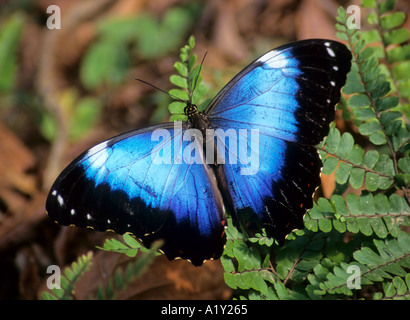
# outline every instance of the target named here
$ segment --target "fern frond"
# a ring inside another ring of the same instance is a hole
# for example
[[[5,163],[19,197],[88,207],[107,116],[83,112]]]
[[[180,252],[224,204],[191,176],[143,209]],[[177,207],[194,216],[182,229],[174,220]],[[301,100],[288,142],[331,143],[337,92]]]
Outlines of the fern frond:
[[[169,81],[177,87],[169,91],[170,96],[178,100],[173,102],[169,105],[169,110],[171,114],[170,121],[174,121],[179,120],[186,121],[188,117],[184,114],[184,110],[187,101],[195,105],[198,105],[198,110],[203,111],[211,100],[206,100],[200,104],[199,104],[207,91],[207,87],[202,84],[202,77],[200,73],[202,65],[197,65],[198,56],[192,52],[195,46],[195,39],[192,35],[188,41],[188,42],[180,51],[180,61],[175,62],[174,67],[178,74],[172,75]]]
[[[102,247],[96,247],[102,250],[113,252],[121,253],[125,254],[130,257],[135,257],[139,251],[145,252],[150,254],[152,250],[144,247],[131,233],[124,233],[123,238],[124,242],[114,239],[116,238],[106,239],[106,240]],[[155,254],[160,256],[161,252],[156,252]]]
[[[128,262],[124,269],[120,268],[116,269],[113,276],[109,278],[106,284],[98,286],[96,296],[98,300],[113,299],[118,295],[121,290],[125,290],[136,278],[141,276],[148,268],[156,256],[160,255],[159,250],[163,243],[159,241],[153,244],[153,245],[150,249],[146,249],[134,238],[129,234],[124,236],[125,245],[117,240],[114,245],[114,252],[119,252],[131,257],[135,257],[134,253],[134,249],[143,251],[145,253],[139,257]],[[112,251],[108,247],[112,245],[111,241],[107,246],[107,251]]]
[[[342,262],[339,266],[335,267],[332,273],[327,276],[327,280],[319,284],[319,288],[315,290],[315,294],[334,294],[353,295],[353,289],[349,287],[349,281],[359,282],[360,286],[377,282],[381,282],[387,279],[393,279],[394,276],[404,277],[408,277],[407,269],[410,263],[410,235],[404,232],[400,232],[397,238],[383,241],[378,240],[374,240],[375,249],[368,247],[364,247],[354,252],[353,257],[355,261],[348,263]],[[357,267],[360,272],[359,274],[353,274],[354,278],[349,280],[353,276],[348,268],[353,266]]]
[[[384,290],[375,294],[374,299],[407,298],[410,280],[408,272],[410,243],[410,236],[401,229],[410,225],[410,168],[409,125],[406,116],[408,109],[406,91],[410,92],[410,83],[408,75],[404,76],[410,56],[407,33],[400,29],[405,15],[394,9],[395,0],[364,0],[362,6],[372,8],[374,12],[367,18],[374,23],[375,28],[365,32],[348,26],[348,16],[344,8],[340,8],[336,26],[338,35],[352,51],[353,63],[343,91],[346,96],[340,106],[353,125],[353,134],[348,132],[342,133],[332,124],[328,137],[317,147],[323,161],[323,174],[334,174],[338,186],[344,186],[328,199],[320,197],[304,217],[305,229],[295,231],[288,236],[285,245],[280,247],[265,236],[263,230],[249,238],[228,223],[228,242],[222,259],[226,283],[235,290],[240,299],[328,299],[352,297],[362,297],[360,288],[350,286],[349,281],[353,278],[353,282],[360,279],[361,286],[378,283]],[[355,139],[356,135],[362,135],[367,144],[359,144]],[[355,193],[345,193],[348,187],[353,188]],[[358,275],[349,273],[351,269],[360,271]]]
[[[387,190],[394,182],[395,173],[393,160],[384,154],[381,154],[375,150],[370,150],[365,152],[363,148],[354,142],[353,136],[347,132],[341,135],[337,128],[332,127],[328,135],[324,141],[324,145],[319,149],[323,162],[323,168],[322,173],[328,175],[335,172],[335,176],[336,182],[342,185],[348,182],[355,189],[361,188],[364,182],[366,187],[370,191],[375,191],[379,189]]]
[[[76,261],[71,264],[71,267],[66,267],[64,270],[64,274],[60,274],[60,282],[61,288],[54,288],[50,291],[46,291],[42,292],[42,298],[45,300],[72,300],[75,296],[74,291],[77,283],[84,273],[88,271],[92,263],[93,254],[91,251],[79,257]]]
[[[386,238],[387,235],[397,236],[400,231],[400,226],[410,226],[410,208],[404,199],[396,194],[393,194],[388,197],[382,194],[373,195],[369,193],[358,196],[349,193],[345,198],[339,195],[333,195],[330,200],[321,197],[310,211],[305,216],[305,227],[315,232],[319,230],[323,232],[330,232],[333,228],[342,233],[348,231],[354,233],[361,233],[367,236],[375,234],[378,238]]]
[[[393,68],[389,61],[379,59],[386,57],[391,41],[386,39],[387,29],[401,24],[402,15],[397,12],[391,12],[386,8],[394,8],[395,1],[391,0],[384,1],[366,1],[365,5],[374,9],[374,13],[368,19],[377,25],[378,28],[364,32],[357,30],[352,30],[347,27],[347,18],[346,11],[341,7],[339,11],[338,24],[339,36],[347,41],[353,55],[352,69],[348,76],[343,92],[350,95],[347,104],[352,113],[360,134],[367,137],[374,146],[371,151],[370,158],[379,158],[379,163],[374,168],[368,167],[374,172],[367,171],[366,176],[366,186],[370,192],[379,189],[388,189],[392,184],[397,189],[401,189],[407,202],[410,203],[410,195],[408,189],[410,178],[407,172],[408,168],[405,164],[406,172],[398,164],[403,157],[408,159],[410,134],[408,122],[402,113],[407,109],[400,103],[404,101],[399,91],[392,88],[394,74],[385,71]],[[360,181],[364,174],[359,162],[349,162],[349,155],[342,152],[342,155],[335,153],[340,149],[349,150],[352,144],[352,138],[344,133],[343,137],[345,141],[341,141],[340,134],[333,129],[322,148],[322,157],[332,156],[338,158],[339,162],[334,159],[325,162],[324,171],[328,172],[340,165],[336,173],[340,173],[337,177],[342,182],[346,182],[351,172],[355,174],[350,184],[355,188],[360,187]],[[355,160],[360,160],[362,151],[357,147],[358,151],[352,155],[359,157]],[[374,46],[377,41],[383,42],[382,46]],[[393,42],[398,46],[402,43],[397,39]],[[377,146],[387,146],[383,150]],[[404,37],[406,42],[409,37]],[[383,27],[380,21],[384,21]],[[351,169],[355,166],[355,170]]]
[[[393,162],[396,165],[398,157],[397,152],[405,152],[410,136],[407,126],[400,111],[403,110],[399,104],[400,98],[395,90],[391,88],[393,83],[391,76],[384,71],[390,67],[389,62],[386,66],[379,59],[384,57],[384,54],[380,54],[380,47],[374,47],[374,43],[384,36],[381,28],[361,33],[357,30],[349,30],[346,25],[347,23],[347,18],[345,10],[342,7],[339,11],[339,36],[347,41],[353,53],[352,69],[348,76],[346,85],[342,91],[347,94],[354,94],[349,99],[347,103],[351,109],[355,119],[355,123],[358,127],[359,132],[363,135],[368,136],[370,141],[377,146],[386,144],[389,147]],[[384,11],[386,7],[389,7],[394,6],[394,1],[379,1],[377,6],[376,15],[381,16],[383,11],[384,19],[389,14]],[[377,34],[382,32],[382,36],[370,36]],[[398,174],[396,166],[395,167],[395,173]]]
[[[383,282],[383,292],[377,292],[373,295],[373,299],[378,300],[410,300],[410,274],[408,274],[404,277],[400,277],[398,276],[394,277],[392,281]]]

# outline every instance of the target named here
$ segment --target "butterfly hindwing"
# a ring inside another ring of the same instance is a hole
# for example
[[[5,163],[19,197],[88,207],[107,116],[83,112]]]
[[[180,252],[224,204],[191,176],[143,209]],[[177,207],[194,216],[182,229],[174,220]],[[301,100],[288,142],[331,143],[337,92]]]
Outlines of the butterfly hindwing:
[[[246,149],[246,155],[242,155],[242,159],[254,152],[255,156],[248,157],[248,164],[244,164],[239,158],[235,159],[229,149],[230,145],[229,139],[219,145],[219,152],[225,152],[225,160],[227,164],[220,166],[219,175],[224,177],[225,183],[230,188],[224,188],[223,194],[228,207],[235,213],[242,209],[250,209],[257,214],[269,235],[282,243],[286,235],[294,229],[303,227],[302,217],[308,208],[312,207],[312,196],[316,188],[320,183],[320,176],[321,162],[315,148],[308,146],[304,146],[261,134],[258,135],[259,147],[256,151],[248,138],[249,144]]]
[[[257,214],[263,223],[269,235],[275,237],[281,244],[289,232],[296,228],[303,227],[303,216],[308,208],[312,208],[312,195],[320,183],[321,162],[314,146],[320,142],[328,132],[330,123],[334,117],[334,106],[340,99],[340,90],[350,69],[350,53],[343,44],[326,40],[306,40],[280,47],[267,53],[252,63],[227,84],[210,104],[205,112],[214,127],[225,131],[234,128],[238,133],[238,145],[241,130],[246,130],[246,153],[242,160],[253,153],[255,161],[245,164],[239,159],[241,150],[237,159],[219,170],[221,179],[225,180],[224,198],[234,212],[249,208]],[[229,138],[217,137],[220,142],[219,151],[227,158],[231,155]],[[257,135],[251,135],[251,130],[257,130],[258,134],[257,150],[251,146]]]
[[[189,259],[194,265],[200,265],[205,259],[218,258],[222,252],[224,244],[224,208],[220,192],[216,186],[216,180],[210,168],[202,163],[189,163],[180,158],[191,142],[181,139],[186,130],[175,130],[171,124],[148,129],[138,130],[105,141],[92,148],[73,161],[61,174],[52,187],[46,203],[47,212],[52,219],[64,225],[75,225],[81,227],[91,227],[99,231],[112,230],[120,234],[131,232],[148,246],[154,241],[160,239],[164,240],[163,251],[171,259],[178,257]]]

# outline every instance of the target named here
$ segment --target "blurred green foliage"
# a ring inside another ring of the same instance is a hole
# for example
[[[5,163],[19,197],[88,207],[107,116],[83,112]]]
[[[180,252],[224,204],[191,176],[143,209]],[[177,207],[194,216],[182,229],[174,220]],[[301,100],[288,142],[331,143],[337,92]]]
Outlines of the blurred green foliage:
[[[70,141],[75,141],[82,138],[95,124],[97,124],[101,114],[102,108],[102,103],[98,98],[90,95],[82,97],[80,97],[77,91],[73,89],[67,89],[60,95],[59,106],[63,114],[65,115],[65,121],[69,124],[67,125],[68,131],[68,137]],[[42,135],[49,141],[53,141],[56,137],[60,129],[54,115],[42,109],[39,125],[39,129]]]
[[[24,16],[18,12],[12,15],[5,21],[3,21],[0,27],[0,93],[5,93],[11,91],[14,87],[18,65],[16,55],[17,49],[18,47],[22,29],[24,22]]]
[[[79,79],[82,87],[71,86],[56,94],[59,111],[63,116],[69,140],[73,141],[79,139],[99,121],[103,110],[103,102],[102,95],[107,87],[114,88],[122,85],[129,77],[130,69],[139,63],[146,61],[151,62],[162,58],[176,50],[190,33],[196,19],[201,12],[203,4],[195,1],[185,5],[172,7],[159,16],[155,16],[148,12],[142,12],[136,15],[127,17],[117,17],[109,16],[97,22],[97,38],[90,44],[80,62],[79,69]],[[40,134],[48,141],[54,141],[62,127],[59,123],[61,119],[55,113],[44,106],[43,97],[38,97],[34,91],[16,88],[16,78],[19,72],[19,48],[22,31],[25,26],[25,16],[19,6],[15,6],[10,17],[4,17],[0,23],[0,94],[0,107],[7,108],[20,108],[24,106],[34,120]],[[167,112],[169,98],[161,94],[154,94],[152,103],[158,106],[153,115],[152,121],[162,121]]]
[[[149,13],[143,13],[134,17],[120,18],[108,18],[100,22],[98,28],[98,40],[94,42],[87,52],[83,60],[81,67],[80,74],[82,82],[87,89],[94,89],[103,84],[111,85],[121,83],[125,78],[135,59],[154,60],[164,56],[178,48],[192,27],[200,7],[194,2],[193,4],[181,7],[174,7],[167,11],[160,20]]]

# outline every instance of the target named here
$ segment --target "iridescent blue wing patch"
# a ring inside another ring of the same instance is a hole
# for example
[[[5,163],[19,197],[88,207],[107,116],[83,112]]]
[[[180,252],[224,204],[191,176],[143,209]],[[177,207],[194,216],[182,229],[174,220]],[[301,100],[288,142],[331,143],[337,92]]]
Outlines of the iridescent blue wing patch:
[[[101,231],[111,230],[120,234],[130,232],[140,239],[148,246],[157,239],[162,239],[164,243],[162,249],[169,259],[178,257],[189,259],[195,265],[201,265],[205,259],[217,258],[221,255],[225,241],[224,236],[225,213],[222,198],[217,186],[216,179],[208,165],[201,163],[188,163],[181,152],[186,149],[191,142],[181,140],[185,130],[175,130],[172,123],[120,135],[99,144],[82,154],[63,171],[50,190],[46,205],[47,212],[51,219],[61,224],[88,227]]]
[[[240,138],[239,129],[248,131],[246,153],[243,159],[252,154],[252,144],[251,129],[259,132],[255,161],[246,165],[238,159],[232,163],[223,165],[218,178],[223,181],[226,188],[222,190],[227,205],[234,213],[242,209],[251,209],[260,217],[269,235],[275,237],[281,244],[289,232],[296,228],[303,227],[303,216],[308,208],[312,208],[312,195],[320,183],[321,162],[314,146],[320,142],[328,132],[330,122],[334,119],[335,105],[340,99],[340,89],[344,85],[350,66],[351,55],[345,46],[337,42],[325,40],[305,40],[283,46],[269,52],[253,62],[226,85],[211,103],[205,112],[213,127],[221,130],[236,129]],[[229,140],[218,149],[227,158],[233,153],[229,151]],[[224,140],[224,136],[217,139]]]

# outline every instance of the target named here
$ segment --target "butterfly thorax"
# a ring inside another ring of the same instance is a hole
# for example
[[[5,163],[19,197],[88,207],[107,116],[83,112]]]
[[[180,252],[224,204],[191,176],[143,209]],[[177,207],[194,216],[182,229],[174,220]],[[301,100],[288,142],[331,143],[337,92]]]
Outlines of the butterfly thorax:
[[[185,106],[184,112],[188,117],[188,119],[193,128],[200,130],[204,138],[205,136],[206,138],[206,129],[209,129],[210,127],[209,121],[207,119],[205,115],[198,111],[197,106],[189,103],[186,107]]]

